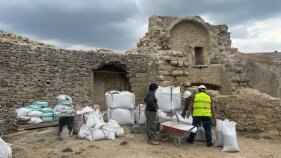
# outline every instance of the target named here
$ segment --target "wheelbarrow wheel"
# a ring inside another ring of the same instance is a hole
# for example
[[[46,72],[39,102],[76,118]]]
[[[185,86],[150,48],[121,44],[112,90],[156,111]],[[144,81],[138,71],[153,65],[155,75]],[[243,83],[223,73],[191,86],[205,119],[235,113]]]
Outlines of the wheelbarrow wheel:
[[[169,141],[170,137],[169,133],[163,131],[159,131],[161,132],[158,134],[159,141],[160,140],[164,142],[165,142]]]

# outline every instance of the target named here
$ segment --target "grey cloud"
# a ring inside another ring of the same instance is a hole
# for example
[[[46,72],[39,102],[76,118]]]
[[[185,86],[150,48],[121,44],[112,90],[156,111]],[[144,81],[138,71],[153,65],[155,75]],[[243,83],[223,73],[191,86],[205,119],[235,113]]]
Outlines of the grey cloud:
[[[155,15],[182,16],[207,15],[218,24],[227,24],[230,28],[239,25],[256,20],[262,20],[280,14],[279,8],[281,1],[247,0],[200,0],[196,1],[192,0],[126,0],[119,1],[113,0],[86,0],[80,1],[58,0],[46,1],[48,0],[14,0],[12,1],[0,0],[0,27],[5,25],[1,29],[20,34],[26,34],[44,40],[53,40],[62,41],[68,45],[83,45],[91,47],[106,48],[117,50],[127,50],[133,48],[141,37],[137,37],[137,34],[133,31],[136,29],[127,29],[131,27],[136,27],[143,24],[150,16]],[[242,29],[238,30],[232,29],[232,37],[239,38],[247,36],[247,31]],[[126,23],[128,19],[137,19],[137,24]],[[130,25],[125,27],[124,25]]]
[[[124,43],[133,39],[129,37],[127,30],[112,27],[112,24],[121,22],[132,16],[137,8],[133,5],[120,7],[122,10],[103,11],[103,8],[89,4],[89,6],[77,11],[73,12],[70,10],[54,8],[49,8],[49,6],[35,6],[32,8],[17,7],[11,8],[1,8],[2,12],[7,14],[0,14],[0,20],[12,26],[12,31],[30,34],[42,38],[46,40],[51,39],[55,39],[63,41],[67,43],[80,44],[104,48],[110,47],[117,50],[124,49]],[[128,47],[133,47],[132,43]]]

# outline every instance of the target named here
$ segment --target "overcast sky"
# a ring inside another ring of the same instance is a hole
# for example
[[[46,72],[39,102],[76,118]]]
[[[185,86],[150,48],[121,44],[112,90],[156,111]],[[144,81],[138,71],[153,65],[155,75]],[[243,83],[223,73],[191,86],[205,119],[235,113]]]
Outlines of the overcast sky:
[[[137,42],[147,32],[148,26],[148,18],[153,15],[172,16],[178,16],[178,17],[199,15],[207,22],[213,25],[222,24],[227,24],[231,33],[232,47],[238,48],[241,52],[269,52],[281,50],[281,0],[182,0],[0,0],[0,29],[4,31],[10,32],[36,40],[54,45],[60,48],[73,49],[81,49],[86,50],[98,48],[104,48],[119,51],[125,51],[136,47]]]

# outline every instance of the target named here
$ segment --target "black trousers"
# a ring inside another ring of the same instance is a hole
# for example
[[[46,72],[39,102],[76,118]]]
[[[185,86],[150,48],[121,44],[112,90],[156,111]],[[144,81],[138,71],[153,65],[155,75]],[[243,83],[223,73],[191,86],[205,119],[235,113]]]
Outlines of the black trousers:
[[[60,117],[59,120],[59,133],[60,131],[61,133],[63,128],[66,124],[70,133],[73,129],[74,121],[74,116],[70,116],[68,117]]]
[[[212,139],[211,126],[212,122],[211,117],[203,116],[195,116],[197,117],[193,117],[193,121],[192,125],[194,126],[198,126],[198,125],[202,124],[205,131],[205,136],[207,144],[208,145],[212,144]],[[193,143],[194,139],[195,139],[196,133],[190,133],[189,138],[187,140],[188,142]]]

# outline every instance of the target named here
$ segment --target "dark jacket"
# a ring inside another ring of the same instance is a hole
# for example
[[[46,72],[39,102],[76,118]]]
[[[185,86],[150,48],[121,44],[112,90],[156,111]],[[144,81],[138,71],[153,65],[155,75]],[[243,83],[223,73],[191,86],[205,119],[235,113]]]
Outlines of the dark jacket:
[[[155,91],[149,91],[144,99],[145,104],[146,102],[146,106],[145,110],[147,111],[150,111],[157,112],[158,108],[157,100],[155,96]]]

